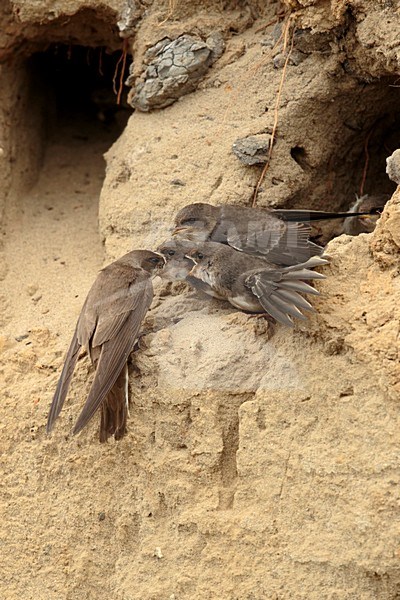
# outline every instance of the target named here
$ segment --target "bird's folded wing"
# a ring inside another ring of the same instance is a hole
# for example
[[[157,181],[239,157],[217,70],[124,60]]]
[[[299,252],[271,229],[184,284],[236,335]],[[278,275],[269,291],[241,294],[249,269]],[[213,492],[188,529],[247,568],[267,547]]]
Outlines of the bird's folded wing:
[[[319,255],[323,253],[323,248],[309,241],[311,228],[308,224],[302,223],[277,221],[277,218],[266,222],[259,221],[248,224],[245,230],[239,230],[233,226],[228,229],[227,241],[230,246],[245,253],[265,258],[270,262],[281,265],[291,265],[304,262],[314,255]]]
[[[133,311],[139,320],[139,326],[150,305],[153,297],[153,289],[150,276],[141,269],[135,269],[129,268],[130,279],[109,277],[107,271],[101,272],[89,294],[86,303],[86,310],[82,314],[78,324],[78,337],[82,345],[99,346],[116,335],[125,322],[128,312]]]
[[[306,222],[307,223],[313,221],[333,219],[339,219],[358,216],[367,215],[371,213],[371,211],[357,212],[333,212],[312,210],[290,209],[271,209],[271,213],[284,220],[285,221]]]
[[[101,332],[98,337],[101,341],[102,347],[96,369],[95,377],[85,404],[72,433],[77,434],[89,421],[103,401],[113,386],[127,361],[137,339],[141,324],[152,301],[153,291],[151,280],[147,278],[147,284],[137,283],[135,292],[130,297],[130,310],[124,313],[118,313],[115,318],[115,323],[112,323],[110,317],[99,319],[98,326]],[[97,327],[93,337],[93,343],[97,336]]]
[[[70,382],[77,360],[81,346],[78,341],[77,336],[77,331],[75,330],[69,349],[66,356],[62,372],[58,382],[56,390],[53,398],[48,417],[46,430],[49,434],[62,408],[67,394]]]
[[[263,308],[273,317],[279,322],[291,327],[293,326],[292,316],[301,319],[307,318],[302,313],[300,309],[311,311],[315,311],[310,303],[301,296],[299,292],[318,294],[318,291],[305,282],[304,280],[322,279],[324,276],[311,270],[307,267],[317,266],[317,264],[324,264],[328,261],[319,258],[319,262],[315,265],[315,259],[311,259],[307,262],[293,267],[269,270],[259,270],[250,274],[245,280],[245,284],[258,299]]]

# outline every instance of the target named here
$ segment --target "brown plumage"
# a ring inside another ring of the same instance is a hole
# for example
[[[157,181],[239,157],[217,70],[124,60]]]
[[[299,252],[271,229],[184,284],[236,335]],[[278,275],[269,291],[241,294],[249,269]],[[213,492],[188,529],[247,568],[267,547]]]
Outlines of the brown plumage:
[[[125,434],[128,411],[128,380],[127,361],[138,337],[140,326],[153,299],[152,273],[163,266],[165,260],[161,255],[145,250],[135,250],[125,255],[100,271],[84,303],[65,361],[49,412],[46,431],[50,433],[64,403],[81,347],[85,347],[96,370],[95,375],[88,397],[72,433],[79,433],[101,405],[100,441],[104,443],[111,434],[118,440]]]
[[[358,216],[354,218],[349,217],[344,220],[343,227],[343,233],[350,235],[357,235],[361,233],[370,233],[375,229],[377,221],[386,203],[391,196],[387,194],[382,194],[375,196],[364,195],[360,197],[356,197],[356,200],[351,208],[351,212],[356,214],[365,212],[364,216]]]
[[[201,280],[208,285],[222,298],[241,310],[256,313],[267,313],[283,324],[293,327],[293,317],[306,319],[300,309],[307,311],[314,311],[310,303],[302,297],[301,293],[318,295],[318,291],[305,282],[309,280],[324,279],[323,275],[312,271],[311,268],[328,263],[324,257],[315,256],[301,264],[284,267],[271,264],[262,259],[238,252],[228,246],[213,242],[206,242],[202,244],[196,244],[194,248],[186,253],[195,265],[189,275]]]
[[[166,263],[160,274],[163,279],[174,281],[185,281],[193,266],[193,262],[185,256],[187,251],[193,249],[193,242],[174,238],[170,240],[165,241],[157,247],[157,251],[164,256]]]
[[[272,263],[280,265],[293,265],[305,262],[312,256],[321,256],[324,249],[309,240],[311,229],[310,222],[323,219],[347,217],[350,213],[332,213],[317,211],[252,208],[232,205],[225,205],[217,207],[203,203],[187,205],[176,214],[174,235],[196,242],[212,241],[226,244],[244,253],[265,258]],[[352,217],[357,215],[352,213]]]
[[[220,298],[216,291],[211,288],[208,284],[197,278],[189,274],[193,268],[193,261],[186,257],[186,253],[194,249],[195,244],[192,242],[175,238],[164,242],[157,248],[157,252],[159,252],[165,257],[166,263],[160,274],[162,278],[171,281],[186,281],[189,285],[197,290],[216,298]]]

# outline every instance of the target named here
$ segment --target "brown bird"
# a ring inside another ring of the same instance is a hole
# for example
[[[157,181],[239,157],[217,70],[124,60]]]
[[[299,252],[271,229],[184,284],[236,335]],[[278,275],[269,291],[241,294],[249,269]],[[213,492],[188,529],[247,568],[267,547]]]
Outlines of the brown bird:
[[[315,311],[310,303],[302,297],[300,293],[319,294],[317,290],[304,281],[310,280],[325,279],[324,275],[311,271],[312,268],[329,263],[324,257],[315,256],[301,264],[285,267],[270,264],[265,260],[238,252],[228,246],[213,242],[208,242],[198,245],[186,253],[195,265],[189,274],[209,285],[218,295],[240,310],[256,313],[267,313],[279,322],[293,328],[293,318],[306,319],[300,309],[308,311]]]
[[[153,291],[151,276],[164,265],[165,259],[160,255],[143,249],[130,252],[101,270],[89,292],[82,309],[65,361],[49,412],[47,424],[47,434],[51,431],[64,403],[81,347],[85,347],[96,370],[94,379],[85,404],[72,433],[77,434],[87,424],[99,407],[101,408],[100,441],[104,443],[111,434],[118,440],[122,438],[126,432],[126,424],[128,413],[128,377],[127,360],[137,340],[141,324],[152,301]]]
[[[312,256],[319,256],[323,254],[323,248],[309,240],[311,229],[310,222],[317,220],[347,217],[350,213],[333,213],[318,211],[248,208],[241,206],[227,205],[216,207],[205,203],[190,204],[179,211],[175,219],[175,228],[172,234],[195,242],[211,241],[226,244],[247,254],[262,257],[275,264],[284,265],[293,265],[305,262]],[[351,213],[352,218],[361,213]]]
[[[185,281],[194,288],[216,298],[222,299],[208,284],[197,278],[190,275],[190,272],[193,268],[193,261],[186,256],[186,253],[194,249],[194,243],[186,240],[173,239],[164,242],[157,248],[157,252],[161,253],[165,257],[166,263],[160,274],[161,277],[169,281]]]
[[[361,212],[362,215],[355,218],[350,217],[345,219],[343,225],[343,233],[354,236],[363,233],[370,233],[375,229],[377,221],[385,205],[390,198],[390,194],[379,194],[381,195],[374,196],[364,195],[360,197],[356,196],[356,200],[351,207],[351,212],[355,214]],[[363,214],[365,212],[368,214]]]
[[[164,256],[166,263],[160,274],[163,279],[174,281],[184,281],[193,267],[193,263],[190,259],[186,257],[186,252],[193,249],[194,245],[193,242],[174,238],[170,240],[165,241],[157,247],[157,251]]]

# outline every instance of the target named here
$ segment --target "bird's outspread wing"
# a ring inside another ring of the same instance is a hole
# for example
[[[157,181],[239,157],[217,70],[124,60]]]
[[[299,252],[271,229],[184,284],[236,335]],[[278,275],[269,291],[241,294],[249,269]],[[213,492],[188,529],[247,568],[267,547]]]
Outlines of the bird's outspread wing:
[[[263,308],[280,323],[293,327],[292,316],[301,319],[306,318],[300,310],[315,311],[310,303],[301,296],[299,292],[317,294],[319,292],[304,281],[326,278],[325,276],[310,269],[328,262],[325,258],[313,257],[304,263],[286,268],[254,271],[245,279],[245,284],[258,299]]]

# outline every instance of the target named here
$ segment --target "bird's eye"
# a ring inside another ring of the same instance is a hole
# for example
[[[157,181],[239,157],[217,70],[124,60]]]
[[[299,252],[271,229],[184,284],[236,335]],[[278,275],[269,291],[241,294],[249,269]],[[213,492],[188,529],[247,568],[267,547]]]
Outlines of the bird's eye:
[[[196,255],[197,258],[201,260],[202,258],[203,260],[204,256],[201,252],[197,252]]]
[[[158,257],[151,257],[153,258],[149,258],[149,262],[150,262],[155,265],[159,264],[160,262],[160,258]]]
[[[170,256],[176,255],[175,254],[175,250],[170,250],[166,253]]]
[[[195,223],[197,219],[194,217],[190,217],[192,218],[188,218],[183,221],[182,220],[182,225],[190,224]]]

